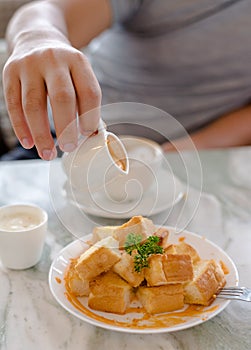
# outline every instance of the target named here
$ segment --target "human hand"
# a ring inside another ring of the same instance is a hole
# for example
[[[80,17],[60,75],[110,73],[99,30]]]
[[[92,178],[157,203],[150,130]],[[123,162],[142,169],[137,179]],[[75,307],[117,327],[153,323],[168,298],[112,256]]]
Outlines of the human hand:
[[[62,151],[71,152],[77,145],[77,123],[76,116],[78,112],[80,132],[91,133],[97,129],[99,118],[98,108],[101,102],[101,92],[98,82],[86,57],[79,51],[75,49],[68,43],[57,40],[45,40],[40,39],[34,41],[30,40],[16,46],[12,54],[7,61],[3,71],[3,83],[6,103],[11,122],[16,135],[23,147],[29,149],[35,145],[41,158],[46,160],[50,160],[56,157],[56,150],[50,130],[47,107],[47,96],[50,101],[58,144]],[[83,114],[95,108],[87,116]]]

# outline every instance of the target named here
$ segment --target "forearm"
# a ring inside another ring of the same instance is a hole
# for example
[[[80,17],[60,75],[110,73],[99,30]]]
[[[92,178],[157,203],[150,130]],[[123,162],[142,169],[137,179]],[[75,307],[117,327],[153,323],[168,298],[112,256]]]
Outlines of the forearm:
[[[223,116],[202,129],[196,132],[191,134],[190,137],[194,144],[197,149],[222,148],[240,146],[251,145],[251,105],[249,105],[240,109]],[[162,148],[166,151],[175,151],[177,148],[181,150],[191,148],[191,142],[189,142],[188,138],[183,138],[172,141],[174,143],[165,143]]]
[[[59,40],[68,43],[77,48],[80,48],[86,45],[96,36],[110,26],[111,20],[111,11],[107,0],[52,0],[50,1],[37,1],[24,6],[14,15],[8,26],[6,36],[10,53],[16,45],[21,45],[24,43],[33,41],[35,42],[39,41],[45,43],[50,40]]]
[[[200,148],[231,147],[249,145],[251,144],[251,105],[249,105],[240,109],[223,116],[212,123],[200,131],[199,131],[193,135],[195,140]]]
[[[26,42],[32,45],[35,41],[41,40],[41,41],[58,38],[59,39],[67,42],[67,33],[66,24],[64,20],[62,11],[53,4],[45,2],[36,2],[24,6],[18,10],[9,23],[6,34],[6,37],[9,51],[12,52],[17,45],[20,46]]]

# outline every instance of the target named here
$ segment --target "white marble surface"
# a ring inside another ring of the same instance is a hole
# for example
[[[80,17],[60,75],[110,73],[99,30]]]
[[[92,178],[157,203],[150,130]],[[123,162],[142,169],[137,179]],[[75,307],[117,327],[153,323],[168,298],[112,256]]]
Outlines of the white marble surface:
[[[33,268],[22,271],[7,270],[0,263],[0,350],[24,350],[91,349],[95,350],[102,349],[116,350],[121,349],[156,349],[175,350],[179,349],[200,350],[244,350],[251,348],[251,303],[233,302],[219,315],[203,324],[187,330],[172,333],[141,335],[127,334],[105,330],[90,325],[75,318],[59,306],[51,294],[48,284],[48,273],[51,262],[57,252],[74,238],[61,223],[52,205],[50,195],[49,176],[50,164],[42,161],[19,161],[7,163],[0,163],[0,205],[22,202],[32,202],[44,208],[49,213],[49,229],[41,261]],[[203,173],[203,189],[198,209],[188,225],[188,229],[204,235],[224,249],[235,262],[239,272],[240,284],[251,287],[251,182],[250,171],[251,147],[224,151],[206,151],[200,153]],[[190,180],[193,186],[190,190],[182,216],[185,221],[192,215],[194,198],[198,198],[198,174],[193,164],[193,156],[188,153],[186,158],[194,172]],[[156,224],[165,222],[171,225],[176,224],[181,202],[167,218],[166,213],[162,213],[152,218]],[[113,223],[113,220],[88,217],[83,217],[83,229],[87,234],[95,224]],[[169,155],[169,161],[176,174],[184,181],[184,174],[176,155]],[[64,210],[64,202],[59,210]]]

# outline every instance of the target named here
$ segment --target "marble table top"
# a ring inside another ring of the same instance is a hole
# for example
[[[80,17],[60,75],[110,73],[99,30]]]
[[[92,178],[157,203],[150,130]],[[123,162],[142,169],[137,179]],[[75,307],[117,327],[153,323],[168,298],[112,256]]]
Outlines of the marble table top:
[[[202,350],[244,350],[251,348],[251,303],[233,301],[217,316],[198,326],[177,332],[169,333],[139,335],[116,332],[93,326],[72,316],[59,305],[51,294],[48,283],[48,273],[52,260],[60,250],[75,238],[62,220],[69,211],[63,213],[65,201],[55,204],[53,200],[52,182],[58,177],[51,178],[51,164],[40,160],[0,162],[0,205],[19,203],[34,203],[45,209],[49,216],[49,227],[41,261],[34,267],[21,271],[9,270],[0,264],[0,350],[24,350],[91,349],[95,350],[102,349],[129,349]],[[181,219],[187,229],[205,236],[225,250],[235,263],[239,273],[240,285],[251,286],[251,148],[245,147],[236,149],[204,151],[199,153],[203,178],[197,167],[197,161],[192,153],[184,153],[185,163],[189,165],[189,192],[186,198],[187,204],[184,208]],[[178,203],[168,217],[165,212],[156,215],[151,219],[157,224],[176,225],[181,203]],[[85,215],[83,221],[83,230],[89,234],[95,225],[117,224],[117,220],[98,218]],[[173,171],[182,181],[186,182],[186,174],[177,154],[166,155]],[[194,213],[195,203],[199,197],[199,202]]]

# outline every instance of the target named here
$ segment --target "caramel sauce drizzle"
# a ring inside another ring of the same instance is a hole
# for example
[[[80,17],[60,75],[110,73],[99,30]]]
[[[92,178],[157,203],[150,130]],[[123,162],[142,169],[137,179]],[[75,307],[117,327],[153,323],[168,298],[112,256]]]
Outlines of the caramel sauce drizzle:
[[[106,141],[108,148],[109,152],[115,163],[121,170],[125,171],[126,169],[126,164],[125,159],[123,159],[119,158],[117,154],[114,151],[111,145],[111,143],[109,139],[106,140]]]
[[[139,318],[136,317],[131,320],[121,321],[110,319],[97,314],[93,312],[88,308],[83,305],[79,299],[70,292],[66,284],[66,290],[65,295],[67,299],[77,310],[81,312],[88,317],[100,322],[110,325],[123,327],[125,328],[144,329],[148,329],[163,328],[172,327],[186,322],[188,317],[195,317],[200,318],[204,320],[207,318],[204,313],[209,313],[218,309],[218,305],[212,306],[209,308],[204,306],[194,305],[188,305],[186,309],[184,310],[152,315],[147,313],[146,312],[143,307],[136,308],[130,307],[126,310],[126,314],[121,316],[125,316],[127,314],[134,313],[139,314]]]
[[[220,264],[223,271],[225,275],[229,274],[230,272],[228,268],[225,263],[221,260],[220,259]]]

